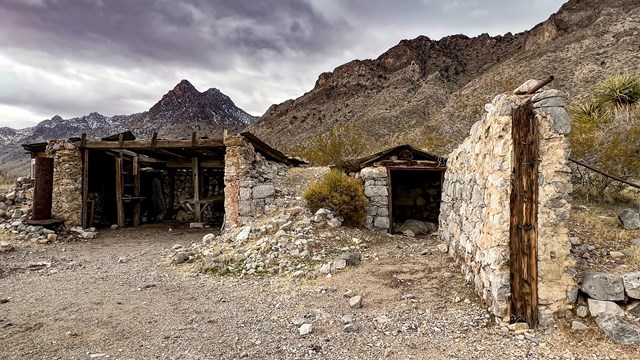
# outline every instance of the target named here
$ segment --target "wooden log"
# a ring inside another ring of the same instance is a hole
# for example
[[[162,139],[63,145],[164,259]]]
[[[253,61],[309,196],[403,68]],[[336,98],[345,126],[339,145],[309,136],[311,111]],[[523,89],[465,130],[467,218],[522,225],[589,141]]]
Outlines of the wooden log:
[[[51,218],[53,187],[54,165],[54,159],[52,158],[39,157],[35,159],[35,181],[33,202],[32,215],[32,220],[46,220]]]
[[[116,201],[117,219],[117,223],[119,227],[125,227],[125,217],[123,199],[123,182],[122,176],[123,158],[115,158],[115,179]]]

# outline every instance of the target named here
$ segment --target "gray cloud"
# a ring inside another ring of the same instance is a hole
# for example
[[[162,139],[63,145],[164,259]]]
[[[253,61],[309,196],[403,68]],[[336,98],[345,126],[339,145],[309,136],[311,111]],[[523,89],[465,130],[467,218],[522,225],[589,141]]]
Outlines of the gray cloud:
[[[522,31],[545,19],[561,5],[561,0],[516,1],[482,0],[418,0],[393,2],[365,0],[262,0],[258,1],[192,0],[0,0],[0,124],[18,127],[57,114],[67,117],[98,111],[107,115],[145,111],[180,79],[187,78],[199,88],[217,87],[230,96],[239,106],[256,115],[262,114],[270,104],[298,96],[311,88],[318,74],[355,58],[376,57],[401,39],[424,35],[434,38],[460,33],[475,35],[484,32],[494,34]]]

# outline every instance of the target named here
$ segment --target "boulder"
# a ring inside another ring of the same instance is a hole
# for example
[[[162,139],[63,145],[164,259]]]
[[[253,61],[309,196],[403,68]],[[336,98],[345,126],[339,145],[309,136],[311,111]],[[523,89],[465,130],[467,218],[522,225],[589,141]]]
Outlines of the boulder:
[[[299,330],[299,335],[302,336],[310,335],[313,330],[312,324],[310,324],[306,323],[301,325],[298,330]]]
[[[616,275],[604,273],[599,273],[585,272],[580,290],[588,295],[592,299],[608,301],[619,301],[624,300],[624,287],[622,278]]]
[[[625,289],[625,292],[629,298],[640,299],[640,271],[636,271],[622,275],[623,284]]]
[[[249,226],[244,226],[240,231],[236,237],[236,242],[239,243],[243,242],[248,239],[249,235],[251,231],[251,227]]]
[[[610,301],[603,301],[591,299],[587,299],[590,314],[594,317],[597,317],[601,315],[605,315],[624,316],[624,310],[619,306],[615,303]]]
[[[601,315],[596,318],[596,322],[606,335],[618,344],[627,345],[640,345],[640,324],[623,319],[621,316],[609,315]]]
[[[358,295],[354,296],[349,299],[349,306],[352,308],[361,308],[362,306],[362,297]]]
[[[418,221],[420,220],[409,219],[404,222],[400,229],[402,231],[411,231],[414,235],[422,234],[427,235],[436,231],[437,231],[437,225],[428,222]]]
[[[627,208],[622,211],[618,216],[619,221],[624,229],[631,230],[640,229],[640,214],[632,209]]]

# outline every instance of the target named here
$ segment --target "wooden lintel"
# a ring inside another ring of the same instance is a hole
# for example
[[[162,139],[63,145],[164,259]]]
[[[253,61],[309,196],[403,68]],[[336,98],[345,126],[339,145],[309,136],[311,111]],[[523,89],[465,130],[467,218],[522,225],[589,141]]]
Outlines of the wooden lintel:
[[[204,160],[199,162],[199,168],[224,168],[224,160]],[[167,168],[189,168],[193,166],[192,162],[186,161],[167,161]]]
[[[440,167],[438,162],[427,160],[380,160],[382,161],[375,162],[373,166],[393,167],[394,166],[411,167],[430,168],[436,168]]]
[[[152,141],[146,140],[123,140],[120,145],[120,140],[117,145],[112,141],[87,141],[85,148],[90,149],[117,149],[121,148],[130,150],[137,149],[152,149]],[[164,148],[168,149],[173,148],[192,148],[192,140],[165,140],[157,139],[154,148]],[[197,143],[197,147],[215,147],[224,148],[224,144],[222,139],[199,139]]]

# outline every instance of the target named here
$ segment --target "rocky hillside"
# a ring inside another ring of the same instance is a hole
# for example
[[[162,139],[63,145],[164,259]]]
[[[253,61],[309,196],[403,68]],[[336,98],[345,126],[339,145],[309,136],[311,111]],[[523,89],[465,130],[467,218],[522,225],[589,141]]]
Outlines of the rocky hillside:
[[[545,78],[551,73],[557,78],[551,86],[566,91],[574,102],[584,98],[599,80],[621,72],[640,74],[640,63],[636,61],[640,47],[640,4],[637,0],[600,1],[596,0],[570,0],[546,21],[523,33],[492,37],[485,34],[472,38],[456,35],[434,40],[421,36],[412,40],[404,40],[374,60],[355,60],[320,75],[313,89],[299,98],[273,106],[248,129],[282,150],[294,150],[300,144],[308,144],[310,140],[344,124],[351,134],[373,145],[365,151],[370,151],[406,141],[443,154],[465,136],[472,123],[479,119],[485,103],[498,93],[511,90],[529,78]]]
[[[130,115],[119,115],[108,117],[95,112],[81,117],[64,119],[57,115],[32,127],[22,129],[0,128],[0,170],[10,177],[16,177],[28,173],[27,158],[19,144],[42,142],[50,139],[76,137],[84,133],[93,138],[99,138],[131,129],[138,138],[149,138],[155,130],[163,138],[190,137],[191,132],[198,131],[200,135],[220,136],[225,128],[233,133],[241,130],[256,119],[236,106],[230,98],[214,87],[201,93],[188,80],[182,80],[148,111]]]

